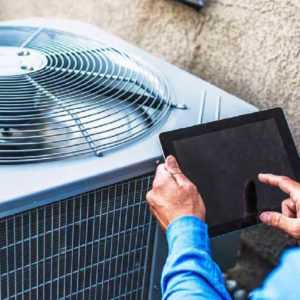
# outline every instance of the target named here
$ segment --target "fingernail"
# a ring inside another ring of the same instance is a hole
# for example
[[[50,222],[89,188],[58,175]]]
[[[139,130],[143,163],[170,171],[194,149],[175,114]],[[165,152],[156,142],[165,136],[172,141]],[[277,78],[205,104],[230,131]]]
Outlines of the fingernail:
[[[167,163],[170,168],[176,168],[178,167],[177,162],[174,156],[171,155],[167,157]]]
[[[259,217],[262,222],[268,224],[270,223],[271,215],[267,212],[263,212],[265,213],[261,213]]]
[[[264,173],[260,173],[258,174],[258,178],[260,181],[264,181],[268,179],[268,174]]]

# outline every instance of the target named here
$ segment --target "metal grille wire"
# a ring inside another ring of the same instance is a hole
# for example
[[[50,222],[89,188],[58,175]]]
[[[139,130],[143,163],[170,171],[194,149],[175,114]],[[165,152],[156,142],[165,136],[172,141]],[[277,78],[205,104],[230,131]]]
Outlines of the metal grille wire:
[[[103,300],[112,299],[147,299],[155,226],[144,199],[152,181],[152,175],[147,175],[93,191],[43,207],[38,208],[0,220],[0,299],[99,299]]]
[[[169,88],[163,77],[143,62],[136,58],[129,55],[123,51],[102,43],[68,33],[42,28],[20,27],[1,27],[0,28],[0,47],[19,49],[17,55],[28,56],[34,51],[41,54],[47,62],[40,70],[26,65],[27,70],[24,74],[0,76],[0,163],[13,163],[28,162],[71,157],[78,155],[92,153],[99,156],[105,151],[114,149],[148,133],[153,128],[159,124],[167,117],[171,103],[171,98]]]

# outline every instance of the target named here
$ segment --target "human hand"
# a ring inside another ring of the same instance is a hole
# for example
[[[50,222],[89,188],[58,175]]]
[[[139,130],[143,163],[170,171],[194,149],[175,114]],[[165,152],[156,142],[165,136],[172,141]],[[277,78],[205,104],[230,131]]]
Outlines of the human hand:
[[[203,200],[198,191],[196,186],[182,173],[176,160],[173,156],[168,156],[165,163],[158,165],[152,188],[147,194],[146,198],[151,211],[158,221],[164,230],[166,230],[167,226],[175,219],[182,216],[196,216],[205,222],[205,217],[206,209]]]
[[[279,229],[285,232],[295,239],[300,240],[300,183],[297,182],[287,177],[283,176],[278,176],[271,174],[259,174],[258,179],[263,183],[280,189],[289,196],[282,202],[281,207],[282,213],[274,212],[263,212],[260,216],[260,220],[264,223]]]

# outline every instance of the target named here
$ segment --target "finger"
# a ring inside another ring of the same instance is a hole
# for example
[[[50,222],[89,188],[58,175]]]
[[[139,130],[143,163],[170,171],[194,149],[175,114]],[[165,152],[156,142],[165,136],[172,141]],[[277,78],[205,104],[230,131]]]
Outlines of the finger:
[[[300,218],[300,201],[294,201],[294,203],[296,210],[296,214],[297,218]]]
[[[299,219],[289,218],[280,213],[276,212],[263,212],[259,217],[261,221],[265,224],[281,230],[285,232],[294,237],[300,236],[299,235]]]
[[[166,169],[165,164],[161,164],[157,167],[156,172],[154,179],[153,184],[152,184],[154,188],[158,188],[157,187],[173,181],[174,184],[176,184],[175,180],[174,179]]]
[[[290,195],[291,196],[299,191],[300,184],[288,177],[284,176],[279,176],[271,174],[259,174],[258,179],[259,177],[260,182],[276,187],[280,188],[282,191]]]
[[[146,196],[146,200],[149,206],[152,206],[153,204],[153,190],[151,190],[147,192]]]
[[[167,226],[167,225],[162,219],[157,212],[154,207],[150,206],[150,210],[153,215],[159,223],[164,231],[166,230]]]
[[[171,155],[166,158],[166,168],[169,173],[174,177],[177,183],[177,184],[182,186],[188,183],[190,183],[190,181],[182,172],[175,157]]]
[[[296,206],[295,201],[293,201],[293,200],[289,198],[282,201],[281,205],[282,213],[287,217],[291,218],[295,218],[297,215],[296,210]]]

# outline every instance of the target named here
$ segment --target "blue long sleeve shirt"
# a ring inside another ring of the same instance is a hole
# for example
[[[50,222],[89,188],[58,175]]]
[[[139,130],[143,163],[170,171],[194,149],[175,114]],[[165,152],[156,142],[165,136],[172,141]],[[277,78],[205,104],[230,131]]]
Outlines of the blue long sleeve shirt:
[[[163,300],[180,300],[184,299],[189,300],[211,299],[224,300],[231,299],[225,287],[221,271],[211,257],[210,246],[207,225],[198,218],[191,216],[186,216],[177,219],[168,226],[166,234],[168,243],[169,254],[163,270],[161,283]],[[251,299],[255,300],[272,299],[281,299],[300,300],[300,250],[296,249],[293,250],[288,250],[283,256],[278,266],[267,278],[261,287],[251,293]]]

